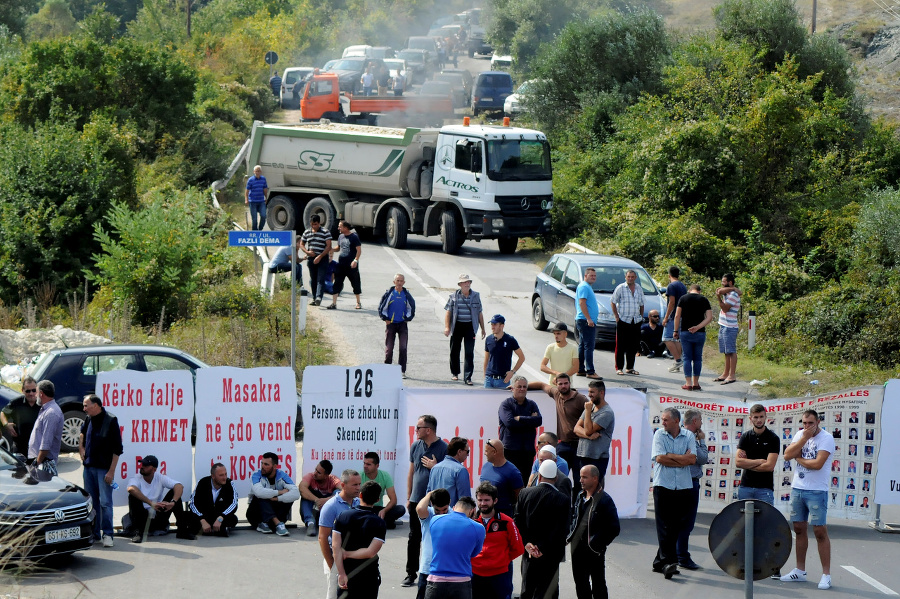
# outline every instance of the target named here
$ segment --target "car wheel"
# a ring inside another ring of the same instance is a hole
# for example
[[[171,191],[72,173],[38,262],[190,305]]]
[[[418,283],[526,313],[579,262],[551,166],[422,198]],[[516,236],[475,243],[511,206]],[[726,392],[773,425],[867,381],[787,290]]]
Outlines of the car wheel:
[[[548,328],[549,324],[544,315],[541,297],[538,296],[534,298],[532,305],[532,322],[533,328],[540,331],[544,331]]]
[[[64,413],[64,418],[62,434],[62,451],[71,452],[77,452],[79,447],[79,441],[82,427],[85,421],[85,415],[83,411],[77,410],[71,410]]]

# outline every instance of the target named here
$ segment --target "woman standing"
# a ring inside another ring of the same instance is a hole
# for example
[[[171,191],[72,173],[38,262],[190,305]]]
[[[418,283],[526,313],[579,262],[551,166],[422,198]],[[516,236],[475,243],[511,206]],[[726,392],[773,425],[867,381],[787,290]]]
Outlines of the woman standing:
[[[683,367],[686,383],[682,386],[683,390],[700,391],[699,379],[702,366],[702,354],[706,336],[704,327],[712,321],[712,311],[710,303],[701,293],[700,285],[694,284],[689,287],[689,292],[680,298],[677,305],[675,317],[674,336],[681,341],[683,353]]]

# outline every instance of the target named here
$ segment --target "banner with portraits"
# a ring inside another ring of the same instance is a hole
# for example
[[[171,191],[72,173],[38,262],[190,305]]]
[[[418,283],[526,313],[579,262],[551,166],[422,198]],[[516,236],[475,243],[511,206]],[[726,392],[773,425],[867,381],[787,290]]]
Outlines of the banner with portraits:
[[[793,462],[783,458],[784,450],[802,427],[801,418],[804,410],[813,409],[819,414],[821,427],[834,436],[836,452],[830,456],[825,466],[830,472],[828,518],[870,519],[874,516],[875,492],[879,446],[882,441],[881,418],[885,390],[881,387],[859,387],[835,393],[785,400],[739,401],[693,398],[689,395],[670,395],[648,394],[653,432],[659,428],[659,419],[663,410],[670,407],[678,409],[683,419],[686,409],[697,409],[703,414],[703,426],[710,455],[701,479],[701,502],[722,506],[736,500],[742,474],[735,462],[741,435],[753,428],[749,418],[751,404],[760,403],[767,409],[767,427],[777,434],[782,444],[774,475],[774,490],[775,506],[785,514],[789,514]]]

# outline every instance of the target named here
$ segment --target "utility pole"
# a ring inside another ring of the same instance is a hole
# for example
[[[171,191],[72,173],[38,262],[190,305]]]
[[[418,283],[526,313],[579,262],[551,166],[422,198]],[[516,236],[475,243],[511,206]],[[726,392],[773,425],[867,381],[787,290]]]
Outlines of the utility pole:
[[[817,6],[817,0],[812,0],[812,18],[811,33],[814,34],[816,33],[816,28]]]
[[[191,0],[186,0],[187,24],[187,38],[190,39],[191,35]]]

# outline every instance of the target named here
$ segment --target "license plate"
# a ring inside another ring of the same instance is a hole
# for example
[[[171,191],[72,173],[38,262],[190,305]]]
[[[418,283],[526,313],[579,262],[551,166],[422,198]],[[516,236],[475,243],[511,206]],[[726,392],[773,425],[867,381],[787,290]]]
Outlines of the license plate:
[[[80,528],[79,526],[49,531],[45,532],[45,543],[49,544],[62,542],[70,540],[80,539]]]
[[[493,101],[493,98],[482,98],[482,101],[486,102],[490,102]]]

